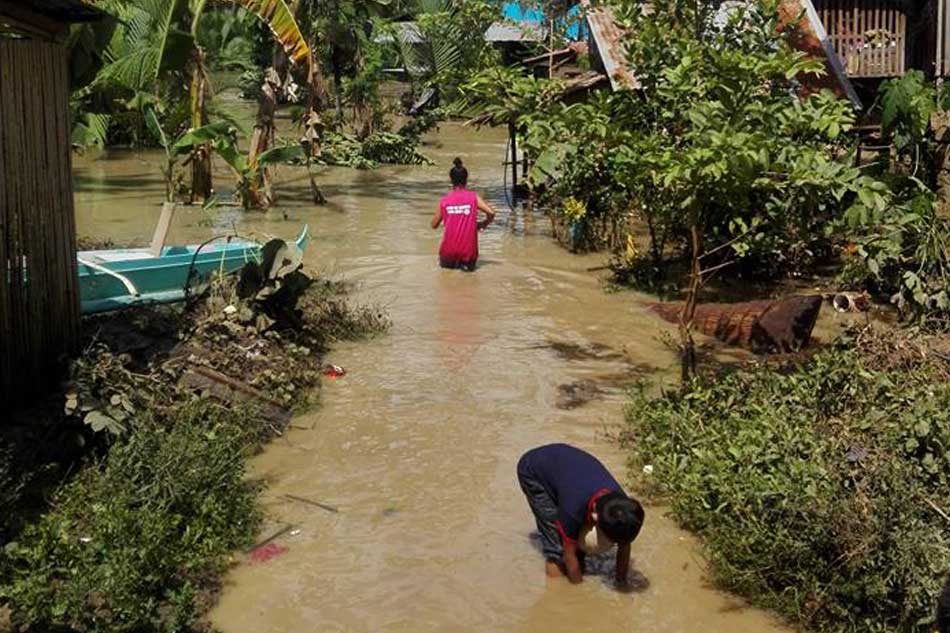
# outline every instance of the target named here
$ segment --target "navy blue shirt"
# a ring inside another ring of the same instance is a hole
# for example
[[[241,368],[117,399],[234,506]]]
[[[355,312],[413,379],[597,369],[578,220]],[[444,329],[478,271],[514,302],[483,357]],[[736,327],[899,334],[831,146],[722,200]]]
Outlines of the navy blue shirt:
[[[599,460],[583,450],[564,444],[551,444],[532,449],[521,458],[520,466],[541,483],[558,507],[558,521],[557,526],[562,538],[576,541],[587,518],[594,498],[608,492],[623,492],[621,487]]]

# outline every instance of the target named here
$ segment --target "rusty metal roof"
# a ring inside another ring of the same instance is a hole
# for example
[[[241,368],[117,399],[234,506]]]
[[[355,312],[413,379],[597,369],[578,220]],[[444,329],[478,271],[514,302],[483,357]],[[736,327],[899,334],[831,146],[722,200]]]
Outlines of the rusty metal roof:
[[[863,109],[863,105],[825,30],[824,26],[811,0],[782,0],[779,5],[780,22],[785,26],[798,28],[793,44],[796,48],[819,59],[824,59],[828,71],[825,77],[819,80],[811,78],[803,80],[808,87],[829,88],[840,96],[848,98],[857,110]]]
[[[598,53],[603,63],[613,90],[636,89],[640,88],[640,84],[631,69],[624,50],[622,40],[624,32],[618,25],[611,8],[607,6],[590,7],[590,0],[582,0],[582,4],[587,13],[587,21]]]

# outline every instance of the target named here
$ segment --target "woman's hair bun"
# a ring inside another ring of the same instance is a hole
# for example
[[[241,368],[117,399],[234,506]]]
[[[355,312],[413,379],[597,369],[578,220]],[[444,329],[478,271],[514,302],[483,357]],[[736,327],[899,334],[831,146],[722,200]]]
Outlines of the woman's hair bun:
[[[462,159],[460,157],[456,157],[453,162],[454,167],[462,167],[463,165]]]

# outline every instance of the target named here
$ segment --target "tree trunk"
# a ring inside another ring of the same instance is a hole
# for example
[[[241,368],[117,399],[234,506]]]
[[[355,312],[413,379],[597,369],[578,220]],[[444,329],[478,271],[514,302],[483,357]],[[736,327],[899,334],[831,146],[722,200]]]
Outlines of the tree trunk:
[[[684,389],[688,388],[689,384],[696,374],[696,360],[695,343],[692,332],[698,294],[701,283],[701,270],[700,266],[701,246],[701,230],[695,218],[690,227],[691,249],[691,264],[689,285],[685,301],[680,315],[679,324],[681,363],[681,376]]]
[[[204,66],[205,53],[200,47],[196,46],[192,55],[192,76],[190,88],[191,124],[192,129],[201,127],[205,122],[205,100],[207,89],[207,77]],[[190,199],[191,203],[207,200],[212,196],[211,149],[209,143],[194,148],[191,158],[192,176]]]
[[[334,87],[335,107],[337,122],[338,126],[342,125],[343,121],[342,89],[342,73],[340,61],[337,56],[340,54],[338,47],[334,46],[331,57],[332,63],[332,70],[334,81]]]
[[[275,120],[278,104],[278,98],[286,77],[289,60],[281,47],[276,47],[274,51],[272,67],[267,69],[259,98],[259,106],[249,150],[248,161],[249,176],[245,186],[245,207],[269,208],[273,203],[274,199],[270,173],[266,167],[260,167],[257,158],[271,146],[275,133]]]
[[[319,113],[325,109],[327,101],[327,94],[324,80],[312,51],[308,59],[307,78],[306,84],[308,88],[308,114],[304,122],[304,134],[300,141],[306,156],[306,164],[313,203],[322,205],[326,203],[326,199],[318,187],[312,172],[312,159],[321,153],[321,137],[325,125]]]

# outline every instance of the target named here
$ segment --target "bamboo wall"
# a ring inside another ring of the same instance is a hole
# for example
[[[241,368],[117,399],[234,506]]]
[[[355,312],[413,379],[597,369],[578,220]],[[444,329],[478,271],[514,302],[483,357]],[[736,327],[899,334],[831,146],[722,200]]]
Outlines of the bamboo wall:
[[[887,0],[817,0],[815,4],[829,39],[832,44],[849,76],[855,78],[893,77],[903,75],[907,66],[907,15],[902,4]]]
[[[77,350],[80,324],[75,249],[75,223],[72,192],[67,64],[66,50],[62,46],[38,39],[15,39],[0,37],[0,406],[22,402],[50,387],[59,378],[64,356]],[[6,405],[0,409],[2,420]]]
[[[950,76],[950,0],[937,0],[937,6],[936,11],[937,17],[936,50],[936,72],[937,76],[945,77]]]

